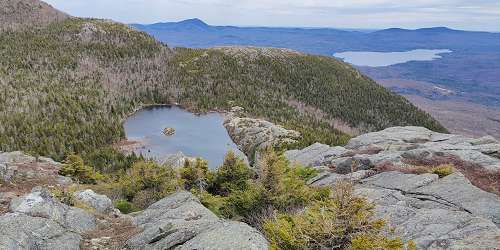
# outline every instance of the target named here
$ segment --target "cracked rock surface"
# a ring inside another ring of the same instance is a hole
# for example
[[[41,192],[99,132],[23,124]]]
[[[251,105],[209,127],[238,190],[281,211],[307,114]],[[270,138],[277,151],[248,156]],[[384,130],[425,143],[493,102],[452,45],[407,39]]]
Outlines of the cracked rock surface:
[[[344,147],[332,147],[320,144],[314,144],[304,149],[286,151],[285,156],[292,162],[299,163],[306,166],[321,166],[334,167],[336,172],[342,174],[350,173],[353,162],[358,169],[370,169],[381,163],[387,162],[404,165],[405,161],[430,159],[434,156],[452,156],[465,162],[469,162],[482,169],[492,171],[500,171],[500,143],[493,138],[488,136],[476,139],[457,135],[437,133],[422,127],[393,127],[377,132],[364,134],[354,138]]]
[[[332,147],[317,143],[301,150],[291,150],[284,153],[290,162],[314,167],[320,171],[319,175],[309,181],[310,186],[334,187],[337,182],[347,180],[354,183],[356,194],[365,197],[375,204],[376,216],[384,218],[394,230],[406,240],[414,240],[419,249],[500,249],[500,197],[496,194],[477,187],[461,173],[487,173],[490,183],[488,187],[492,190],[500,190],[499,178],[500,164],[500,143],[492,137],[484,137],[475,139],[462,136],[438,133],[419,127],[393,127],[382,131],[365,134],[352,139],[345,147]],[[402,173],[411,166],[410,162],[431,162],[437,157],[447,157],[465,165],[454,173],[442,178],[430,173],[418,174]],[[400,171],[382,171],[378,167],[385,164],[396,166]]]
[[[296,131],[286,129],[265,120],[241,117],[239,113],[242,112],[239,107],[235,107],[224,119],[224,126],[231,138],[239,148],[248,158],[250,164],[258,167],[260,158],[260,150],[261,150],[271,147],[278,147],[297,142],[301,135]]]
[[[81,209],[67,206],[54,199],[46,189],[42,188],[34,188],[31,193],[21,197],[15,198],[10,202],[9,212],[0,217],[0,249],[80,249],[80,243],[82,239],[81,234],[96,227],[96,219],[91,215]]]
[[[60,163],[56,162],[49,158],[41,157],[36,158],[19,151],[13,152],[0,152],[0,180],[7,182],[17,181],[17,179],[30,180],[49,179],[60,185],[67,185],[72,183],[70,178],[58,175],[58,171],[61,165]]]
[[[127,247],[134,249],[200,249],[212,250],[221,249],[268,249],[268,242],[258,231],[246,224],[238,222],[221,220],[209,210],[203,206],[195,196],[189,192],[185,191],[180,191],[165,198],[152,205],[147,209],[135,216],[133,220],[135,224],[144,230],[127,241]]]
[[[425,174],[419,175],[396,172],[384,172],[362,180],[356,186],[356,193],[365,197],[376,205],[377,216],[383,218],[396,229],[396,233],[400,235],[406,240],[414,240],[418,247],[425,249],[497,249],[500,242],[500,231],[498,227],[498,220],[500,216],[500,198],[496,195],[482,190],[470,184],[462,174],[455,173],[443,178],[433,174]]]

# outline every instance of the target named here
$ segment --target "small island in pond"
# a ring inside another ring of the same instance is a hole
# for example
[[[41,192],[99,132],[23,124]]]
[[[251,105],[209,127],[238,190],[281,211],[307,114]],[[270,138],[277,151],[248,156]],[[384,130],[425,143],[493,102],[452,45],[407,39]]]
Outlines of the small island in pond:
[[[175,129],[173,128],[168,127],[164,129],[163,130],[163,134],[166,136],[171,136],[175,134]]]

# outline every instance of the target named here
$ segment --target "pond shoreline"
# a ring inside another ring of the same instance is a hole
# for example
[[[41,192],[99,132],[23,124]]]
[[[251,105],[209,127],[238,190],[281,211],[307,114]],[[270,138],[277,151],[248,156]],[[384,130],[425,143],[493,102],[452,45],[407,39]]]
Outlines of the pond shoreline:
[[[362,67],[386,67],[394,65],[415,62],[421,62],[437,60],[442,58],[446,54],[453,53],[453,51],[449,49],[412,49],[414,50],[381,52],[375,51],[347,51],[334,53],[333,56],[349,64]]]
[[[209,161],[209,167],[218,167],[222,162],[225,155],[228,151],[240,152],[243,157],[245,156],[239,149],[230,136],[223,124],[225,118],[229,112],[224,110],[220,111],[212,110],[205,112],[195,112],[194,109],[178,104],[143,104],[136,107],[132,113],[123,120],[124,138],[114,145],[121,151],[127,154],[134,152],[149,158],[161,160],[168,156],[181,152],[190,157],[200,157]],[[166,127],[175,129],[175,133],[169,136],[165,136],[164,131]]]
[[[225,114],[229,113],[229,111],[222,109],[210,109],[209,111],[203,112],[196,111],[196,109],[195,108],[186,106],[178,103],[170,104],[163,104],[159,103],[157,104],[142,104],[135,108],[123,118],[121,122],[123,126],[123,124],[126,120],[126,119],[140,111],[144,109],[159,107],[159,108],[164,107],[177,107],[184,110],[189,112],[197,116],[206,115],[206,114],[215,113]]]

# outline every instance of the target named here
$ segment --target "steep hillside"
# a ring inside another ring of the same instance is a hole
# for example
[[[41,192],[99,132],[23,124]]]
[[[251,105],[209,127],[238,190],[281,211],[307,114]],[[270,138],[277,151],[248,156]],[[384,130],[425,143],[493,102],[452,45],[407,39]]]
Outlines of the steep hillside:
[[[180,68],[179,75],[190,92],[185,94],[186,101],[194,102],[198,108],[207,109],[215,107],[228,109],[233,105],[240,105],[253,116],[268,117],[288,127],[299,130],[302,134],[316,133],[305,129],[310,126],[324,128],[334,126],[346,132],[355,133],[375,130],[399,124],[417,124],[441,131],[445,130],[428,115],[420,111],[400,96],[390,93],[373,81],[346,64],[329,57],[313,56],[285,49],[242,47],[224,47],[211,49],[175,49],[174,61]],[[318,136],[313,139],[323,141],[330,139],[329,144],[341,143],[338,138],[327,138],[330,131],[322,136]]]
[[[440,131],[445,130],[437,122],[399,96],[390,93],[349,66],[331,58],[310,56],[287,50],[246,48],[227,48],[203,50],[181,49],[172,50],[158,42],[148,35],[121,24],[99,20],[69,18],[63,21],[51,23],[45,28],[21,30],[0,34],[0,135],[0,151],[22,150],[52,157],[59,160],[70,152],[85,153],[117,141],[124,137],[122,121],[129,113],[145,104],[160,103],[178,103],[194,111],[203,111],[226,109],[236,105],[244,107],[251,116],[263,117],[302,132],[304,139],[298,144],[303,145],[318,141],[329,144],[343,144],[350,136],[333,128],[336,127],[348,132],[369,131],[395,125],[419,125]]]
[[[2,0],[0,3],[0,31],[11,30],[15,30],[28,27],[31,29],[39,27],[43,27],[55,21],[61,21],[69,17],[68,15],[55,9],[46,3],[36,0]]]
[[[393,91],[403,95],[418,107],[428,112],[451,132],[472,136],[490,135],[500,138],[500,121],[495,118],[500,111],[500,33],[466,31],[456,30],[440,27],[411,30],[401,29],[390,29],[366,32],[327,29],[279,28],[216,26],[208,25],[197,19],[187,21],[133,26],[144,31],[172,47],[180,47],[203,48],[228,45],[281,47],[297,50],[303,52],[330,56],[338,52],[355,51],[397,52],[418,49],[450,49],[452,53],[443,54],[441,59],[430,61],[414,61],[383,67],[357,67],[361,72]],[[444,88],[454,92],[446,95],[428,95],[428,88]],[[408,87],[408,81],[418,81],[418,83]],[[474,114],[474,118],[470,118],[469,114]]]

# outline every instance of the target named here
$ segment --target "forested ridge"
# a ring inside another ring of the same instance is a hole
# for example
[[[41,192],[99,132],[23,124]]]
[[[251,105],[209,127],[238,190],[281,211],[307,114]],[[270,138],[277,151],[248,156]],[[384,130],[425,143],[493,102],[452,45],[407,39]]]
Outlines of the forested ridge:
[[[332,120],[337,120],[361,131],[369,131],[397,125],[417,125],[440,131],[446,130],[427,114],[419,110],[403,98],[389,92],[351,67],[332,58],[307,55],[286,50],[246,48],[184,49],[171,49],[144,33],[132,29],[127,26],[109,21],[90,19],[70,18],[47,26],[0,33],[0,127],[0,151],[20,150],[61,160],[70,153],[86,154],[96,149],[113,143],[124,137],[122,120],[135,109],[145,104],[164,103],[177,103],[193,111],[226,110],[233,106],[243,106],[250,116],[265,118],[301,132],[304,137],[301,146],[317,141],[331,144],[341,144],[346,142],[349,136],[333,127]],[[297,108],[297,103],[308,108],[304,111]]]

